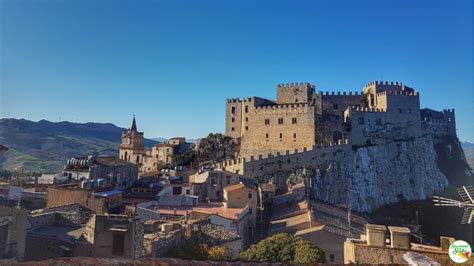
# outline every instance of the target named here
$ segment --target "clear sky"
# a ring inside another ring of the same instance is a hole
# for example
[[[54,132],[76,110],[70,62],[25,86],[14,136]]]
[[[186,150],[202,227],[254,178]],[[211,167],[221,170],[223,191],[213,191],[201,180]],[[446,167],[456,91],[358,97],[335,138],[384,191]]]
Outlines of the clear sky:
[[[65,120],[76,122],[111,122],[123,127],[129,127],[133,113],[137,116],[138,127],[148,137],[186,136],[192,138],[205,136],[209,132],[223,132],[225,120],[225,98],[257,96],[274,98],[276,84],[307,81],[315,84],[318,91],[360,91],[366,83],[374,80],[401,81],[421,93],[421,106],[435,109],[456,108],[458,134],[462,140],[474,142],[473,104],[473,0],[341,1],[196,1],[34,0],[0,0],[1,49],[0,68],[0,116],[54,121]]]

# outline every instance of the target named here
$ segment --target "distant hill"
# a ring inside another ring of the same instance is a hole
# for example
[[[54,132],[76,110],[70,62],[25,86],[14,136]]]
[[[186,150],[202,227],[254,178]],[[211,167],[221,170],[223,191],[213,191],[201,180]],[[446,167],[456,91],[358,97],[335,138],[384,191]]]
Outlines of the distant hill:
[[[474,169],[474,143],[466,142],[461,142],[461,145],[464,151],[466,158],[467,161],[471,168],[472,169]]]
[[[118,148],[121,141],[121,132],[127,129],[118,127],[110,123],[84,123],[60,122],[52,122],[44,120],[37,122],[21,119],[0,119],[0,145],[4,145],[9,149],[0,159],[0,167],[7,170],[53,172],[61,170],[66,159],[73,156],[78,156],[95,154],[100,155],[118,155]],[[146,138],[145,143],[146,146],[152,146],[158,142]]]

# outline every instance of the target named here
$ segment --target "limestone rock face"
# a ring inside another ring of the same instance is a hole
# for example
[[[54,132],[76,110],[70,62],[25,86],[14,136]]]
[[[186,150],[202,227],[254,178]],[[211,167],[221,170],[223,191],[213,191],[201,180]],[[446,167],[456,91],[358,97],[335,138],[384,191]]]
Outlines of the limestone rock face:
[[[411,141],[395,142],[380,146],[361,147],[353,151],[341,161],[333,161],[317,169],[313,176],[312,183],[313,195],[318,199],[333,204],[350,204],[352,209],[361,212],[369,212],[383,205],[397,202],[402,199],[410,200],[425,199],[432,196],[436,192],[442,191],[448,184],[448,180],[439,169],[436,162],[437,156],[431,138],[419,138]]]

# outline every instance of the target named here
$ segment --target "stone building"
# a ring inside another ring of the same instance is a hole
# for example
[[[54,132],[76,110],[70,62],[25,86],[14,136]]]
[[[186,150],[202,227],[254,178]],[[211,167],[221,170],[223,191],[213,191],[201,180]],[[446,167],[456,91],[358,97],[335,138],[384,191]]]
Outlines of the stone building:
[[[189,177],[189,182],[193,185],[194,189],[194,195],[199,196],[199,201],[217,201],[222,202],[224,199],[224,187],[229,185],[236,184],[240,182],[240,175],[226,171],[220,170],[208,170],[210,171],[199,172]]]
[[[0,206],[0,259],[12,259],[18,261],[22,261],[25,256],[25,249],[26,237],[27,221],[28,213],[26,209],[22,209],[13,207]]]
[[[101,214],[108,212],[115,212],[120,210],[122,201],[122,191],[113,189],[112,187],[105,187],[87,188],[81,187],[75,184],[69,184],[65,185],[61,185],[48,187],[47,194],[47,206],[48,208],[72,204],[79,204],[92,210],[94,213]]]
[[[89,256],[96,257],[104,257],[111,258],[115,257],[134,258],[139,258],[145,255],[144,245],[144,231],[143,222],[138,218],[133,218],[122,215],[94,215],[89,221],[86,226],[84,236],[85,240],[90,246],[90,252]]]
[[[117,188],[124,188],[130,185],[134,181],[138,179],[138,167],[131,163],[115,157],[105,156],[99,157],[90,156],[86,157],[75,157],[68,159],[63,171],[63,176],[65,176],[69,182],[77,181],[92,180],[96,181],[101,180],[108,183]]]
[[[255,97],[244,99],[228,99],[226,105],[226,135],[236,138],[240,138],[241,142],[240,156],[246,156],[280,152],[284,153],[289,150],[308,148],[318,145],[329,145],[333,143],[351,143],[355,145],[363,145],[373,142],[391,141],[395,139],[407,139],[421,136],[421,123],[419,99],[419,94],[402,83],[396,82],[370,82],[364,87],[361,93],[357,92],[316,92],[315,86],[308,83],[301,83],[281,84],[277,85],[277,100],[272,100]]]
[[[250,186],[243,182],[232,185],[226,186],[224,189],[224,206],[228,208],[243,208],[248,206],[249,210],[250,218],[251,223],[248,229],[249,238],[252,239],[256,232],[255,231],[257,223],[258,200],[257,187],[255,186]]]
[[[128,162],[141,166],[143,161],[143,157],[145,154],[144,140],[144,136],[143,132],[138,132],[135,117],[133,117],[132,125],[127,132],[122,132],[122,142],[120,146],[119,158]]]
[[[430,261],[430,265],[456,265],[456,263],[449,258],[448,251],[449,246],[455,239],[447,237],[440,237],[440,247],[411,243],[410,238],[410,230],[405,227],[388,226],[389,239],[386,239],[387,227],[383,225],[366,224],[366,234],[359,239],[354,239],[348,238],[344,243],[344,264],[410,264],[407,260],[416,257],[423,257],[425,261]],[[472,255],[467,264],[474,264],[474,259]]]
[[[175,153],[175,148],[180,145],[185,144],[186,140],[184,137],[174,137],[162,143],[157,144],[150,148],[146,148],[144,145],[144,132],[138,132],[135,117],[133,117],[132,124],[127,132],[122,132],[121,142],[119,154],[119,158],[128,162],[138,165],[140,173],[152,172],[158,170],[158,166],[172,164]]]

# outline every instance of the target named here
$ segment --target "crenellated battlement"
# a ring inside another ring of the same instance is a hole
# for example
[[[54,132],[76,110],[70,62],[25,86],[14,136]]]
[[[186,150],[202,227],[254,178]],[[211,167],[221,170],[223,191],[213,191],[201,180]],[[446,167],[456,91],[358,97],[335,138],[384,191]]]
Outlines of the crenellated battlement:
[[[454,114],[455,110],[454,112],[454,109],[443,109],[442,113],[443,112],[445,114]]]
[[[229,98],[228,100],[227,98],[227,103],[237,103],[242,102],[242,99],[238,98]]]
[[[310,82],[297,82],[295,83],[277,84],[277,87],[290,88],[297,86],[309,86],[309,87],[314,89],[315,87],[315,85],[313,84],[308,83]]]
[[[292,109],[303,109],[312,106],[314,106],[313,103],[297,103],[293,104],[281,104],[275,105],[261,106],[257,106],[256,109],[257,111],[262,110],[273,110]]]
[[[390,94],[399,95],[415,96],[419,96],[419,92],[405,91],[384,91],[376,93],[377,96],[381,96]]]
[[[378,108],[363,107],[357,106],[351,106],[350,108],[352,112],[386,112],[386,110]]]
[[[340,91],[336,92],[332,91],[334,92],[324,91],[326,92],[319,91],[318,93],[319,95],[330,96],[359,96],[363,94],[357,91],[355,92],[350,91],[348,92],[344,91],[342,92]]]

